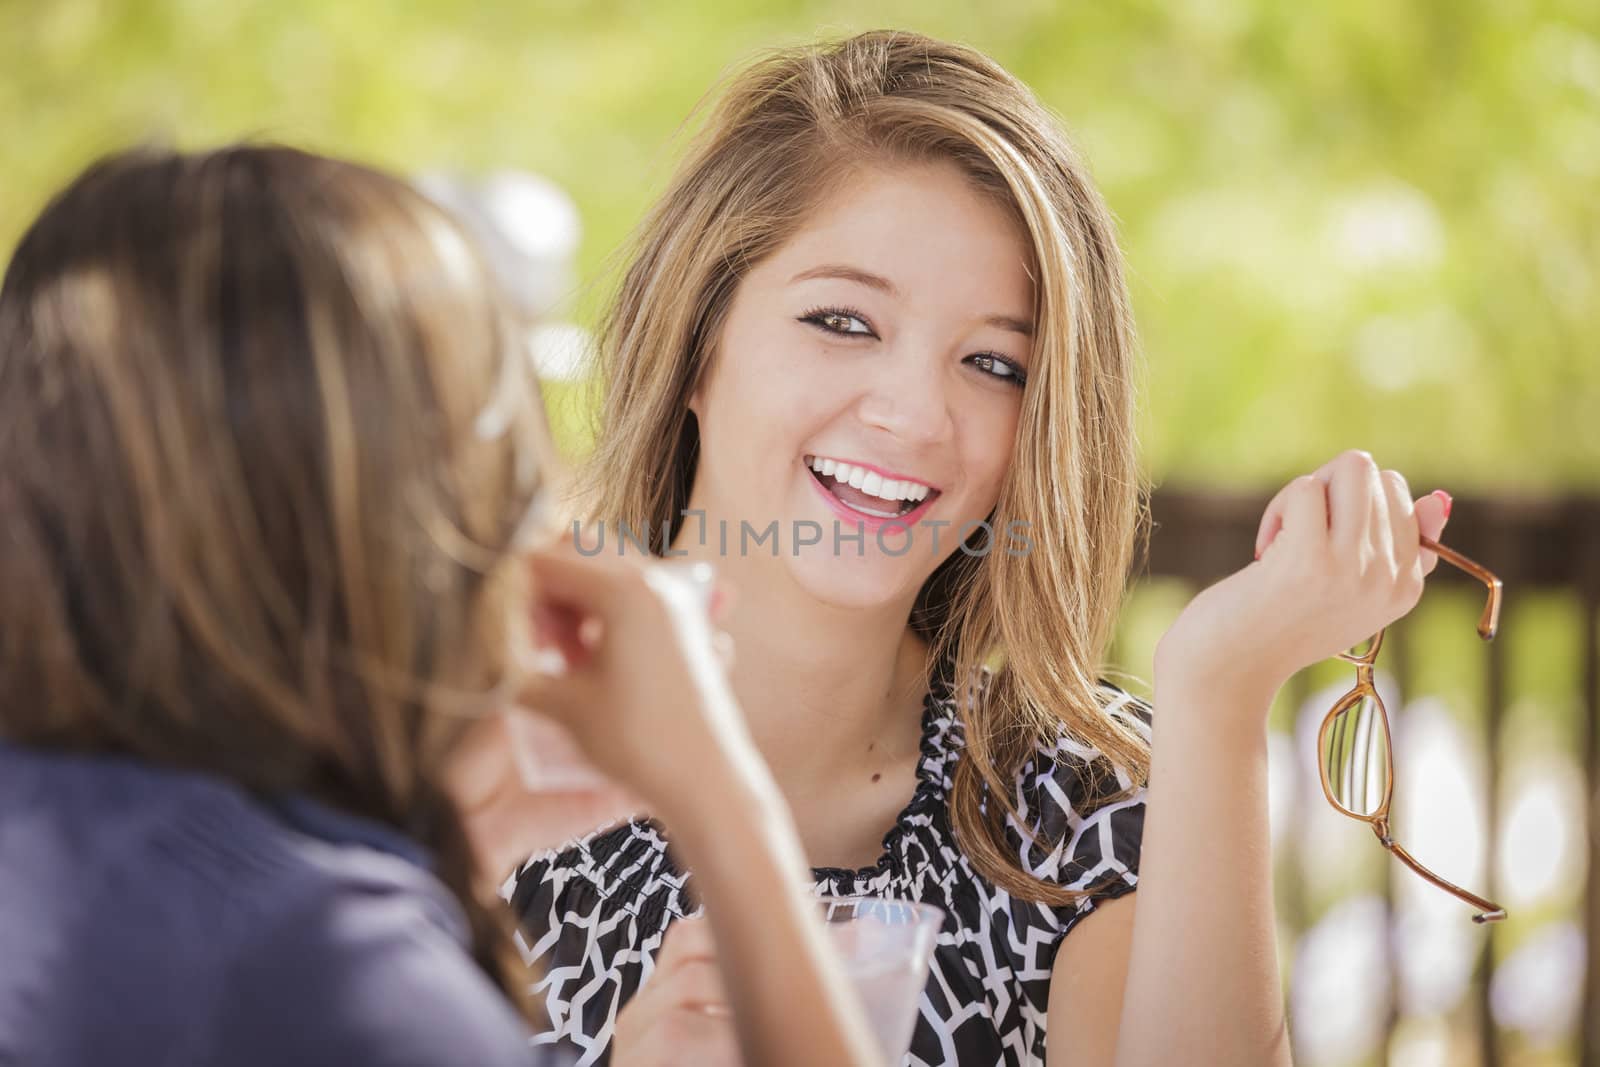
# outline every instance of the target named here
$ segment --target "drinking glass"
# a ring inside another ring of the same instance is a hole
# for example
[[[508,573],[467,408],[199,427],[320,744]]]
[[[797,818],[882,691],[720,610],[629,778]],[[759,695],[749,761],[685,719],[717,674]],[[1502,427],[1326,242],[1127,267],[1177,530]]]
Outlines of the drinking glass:
[[[833,945],[841,957],[887,1063],[900,1064],[910,1048],[922,992],[927,981],[934,946],[945,915],[939,907],[910,901],[857,897],[840,897],[821,900],[821,907]]]

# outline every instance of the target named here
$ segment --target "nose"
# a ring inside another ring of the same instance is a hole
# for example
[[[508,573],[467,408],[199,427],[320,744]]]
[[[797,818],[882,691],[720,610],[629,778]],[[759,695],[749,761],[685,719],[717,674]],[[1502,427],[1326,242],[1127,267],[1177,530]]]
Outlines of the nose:
[[[858,413],[863,422],[886,432],[907,445],[925,446],[944,441],[950,434],[953,426],[947,382],[938,361],[927,351],[919,352],[914,346],[906,345],[874,362],[866,390],[859,403]]]

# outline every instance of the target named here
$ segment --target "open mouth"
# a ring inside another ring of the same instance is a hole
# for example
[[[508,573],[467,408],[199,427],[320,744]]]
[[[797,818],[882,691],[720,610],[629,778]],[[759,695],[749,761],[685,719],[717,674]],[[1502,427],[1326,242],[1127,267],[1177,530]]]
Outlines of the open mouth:
[[[804,459],[811,476],[828,492],[852,510],[873,518],[890,519],[902,517],[929,504],[940,495],[940,490],[912,479],[887,477],[875,470],[859,465],[826,457],[807,455]]]

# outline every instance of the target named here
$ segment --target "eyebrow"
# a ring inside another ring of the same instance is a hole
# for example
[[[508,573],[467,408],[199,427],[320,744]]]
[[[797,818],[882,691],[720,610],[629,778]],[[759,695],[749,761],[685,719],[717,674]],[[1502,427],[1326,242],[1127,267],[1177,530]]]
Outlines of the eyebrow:
[[[806,280],[825,279],[837,279],[855,282],[894,297],[899,295],[897,288],[889,279],[862,269],[842,264],[827,264],[799,272],[790,279],[790,284]],[[989,315],[982,320],[986,325],[1029,337],[1033,336],[1033,325],[1029,320],[1003,315]]]
[[[1028,337],[1033,336],[1033,328],[1031,323],[1025,320],[1003,315],[990,315],[983,320],[985,324],[1003,330],[1016,333]]]
[[[830,264],[816,267],[798,273],[790,279],[790,284],[806,280],[832,278],[852,281],[880,291],[891,296],[898,296],[898,291],[892,282],[886,278],[861,269],[846,265]]]

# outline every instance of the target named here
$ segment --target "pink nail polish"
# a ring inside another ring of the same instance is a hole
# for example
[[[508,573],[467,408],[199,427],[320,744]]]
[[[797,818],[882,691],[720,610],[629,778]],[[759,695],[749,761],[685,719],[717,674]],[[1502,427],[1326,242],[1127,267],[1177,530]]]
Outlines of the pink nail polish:
[[[1444,507],[1444,517],[1448,519],[1452,510],[1453,502],[1451,495],[1447,492],[1443,490],[1436,490],[1431,494],[1440,498]]]

